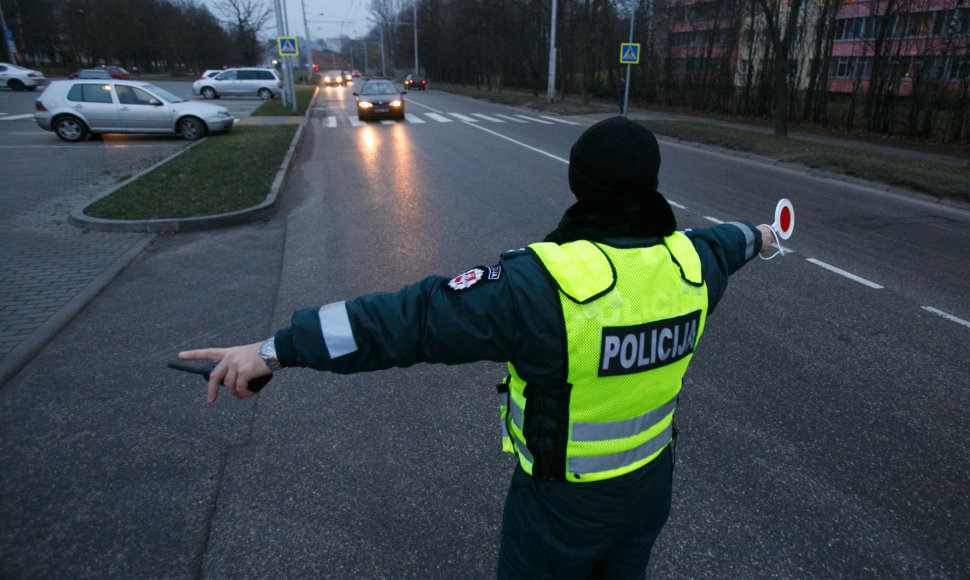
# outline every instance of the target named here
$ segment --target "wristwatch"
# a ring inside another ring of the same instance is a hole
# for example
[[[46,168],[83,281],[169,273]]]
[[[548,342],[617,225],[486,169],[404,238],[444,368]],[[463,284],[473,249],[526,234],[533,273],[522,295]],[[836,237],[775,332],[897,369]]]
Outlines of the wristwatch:
[[[278,359],[275,344],[275,337],[271,337],[263,342],[260,346],[258,351],[265,364],[274,372],[283,368]]]

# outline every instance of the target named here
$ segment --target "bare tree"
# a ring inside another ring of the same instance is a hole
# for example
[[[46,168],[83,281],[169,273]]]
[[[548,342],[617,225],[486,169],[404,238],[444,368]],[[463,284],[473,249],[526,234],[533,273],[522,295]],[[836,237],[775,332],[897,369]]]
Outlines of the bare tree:
[[[789,57],[796,38],[796,32],[803,0],[757,0],[764,13],[768,37],[774,50],[773,69],[773,80],[775,95],[775,134],[779,136],[787,136],[787,122],[789,99],[788,70]],[[780,14],[786,11],[787,7],[787,18],[784,23],[780,22]]]
[[[247,65],[259,64],[262,59],[262,48],[258,38],[258,34],[270,19],[272,12],[264,0],[219,0],[213,5],[228,21],[231,28],[235,51],[235,58],[238,64]]]

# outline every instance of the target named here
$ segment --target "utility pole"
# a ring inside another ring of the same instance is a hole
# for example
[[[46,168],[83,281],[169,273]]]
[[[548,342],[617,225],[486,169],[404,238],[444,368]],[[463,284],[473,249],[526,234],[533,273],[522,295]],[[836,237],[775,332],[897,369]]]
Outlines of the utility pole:
[[[414,0],[413,9],[413,15],[414,47],[414,72],[415,76],[420,75],[419,67],[418,52],[418,42],[417,19],[417,0]]]
[[[630,77],[631,69],[631,64],[627,62],[626,75],[626,80],[624,90],[623,112],[623,116],[627,117],[628,104],[629,100],[629,90],[632,78]],[[636,2],[631,3],[630,22],[629,43],[633,43],[633,38],[635,14]]]
[[[310,46],[310,35],[307,22],[305,3],[305,0],[301,0],[302,12],[306,39],[306,47],[305,47],[307,58],[307,62],[308,64],[304,73],[304,79],[307,79],[312,73],[312,49]]]
[[[552,8],[550,42],[548,73],[548,81],[547,92],[548,102],[552,103],[555,98],[556,56],[556,37],[557,5],[557,0],[552,0]]]
[[[277,36],[285,36],[281,6],[281,0],[274,0],[274,5],[277,27]],[[281,57],[281,68],[284,78],[284,89],[282,92],[282,100],[284,108],[288,105],[289,101],[287,77],[287,67],[285,64],[288,60]]]

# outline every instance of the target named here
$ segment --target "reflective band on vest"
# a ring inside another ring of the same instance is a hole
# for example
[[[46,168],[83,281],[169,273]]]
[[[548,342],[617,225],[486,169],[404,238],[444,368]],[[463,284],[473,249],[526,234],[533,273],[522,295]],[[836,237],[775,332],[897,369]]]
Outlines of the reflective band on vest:
[[[674,411],[676,404],[676,397],[663,406],[636,417],[627,420],[595,423],[583,422],[571,422],[571,439],[575,441],[598,441],[631,437],[647,430],[659,422]]]
[[[707,295],[699,258],[690,240],[678,232],[651,246],[626,248],[581,241],[560,245],[544,243],[529,246],[558,285],[566,338],[566,385],[543,385],[539,392],[568,406],[568,420],[527,414],[527,379],[520,376],[510,363],[509,393],[502,393],[503,448],[516,452],[523,470],[532,475],[535,462],[525,433],[543,440],[542,477],[550,477],[548,465],[558,465],[551,477],[571,481],[594,481],[621,476],[650,463],[671,440],[673,417],[681,383],[706,321]],[[552,433],[538,425],[558,425]],[[555,409],[548,399],[542,409]],[[531,427],[524,422],[541,421]]]

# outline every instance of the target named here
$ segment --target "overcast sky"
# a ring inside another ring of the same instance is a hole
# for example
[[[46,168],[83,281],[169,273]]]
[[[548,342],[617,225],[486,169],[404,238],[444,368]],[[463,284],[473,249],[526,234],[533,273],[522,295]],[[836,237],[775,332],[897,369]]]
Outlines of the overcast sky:
[[[338,37],[343,34],[353,38],[366,34],[367,28],[367,19],[369,15],[369,0],[281,0],[281,4],[285,4],[285,8],[288,18],[290,36],[306,36],[303,18],[305,8],[306,24],[311,39]],[[275,36],[275,11],[263,31],[264,34]],[[196,0],[209,6],[214,15],[221,19],[223,15],[212,7],[219,1],[217,0]],[[273,12],[275,4],[274,0],[264,0],[265,4]]]

